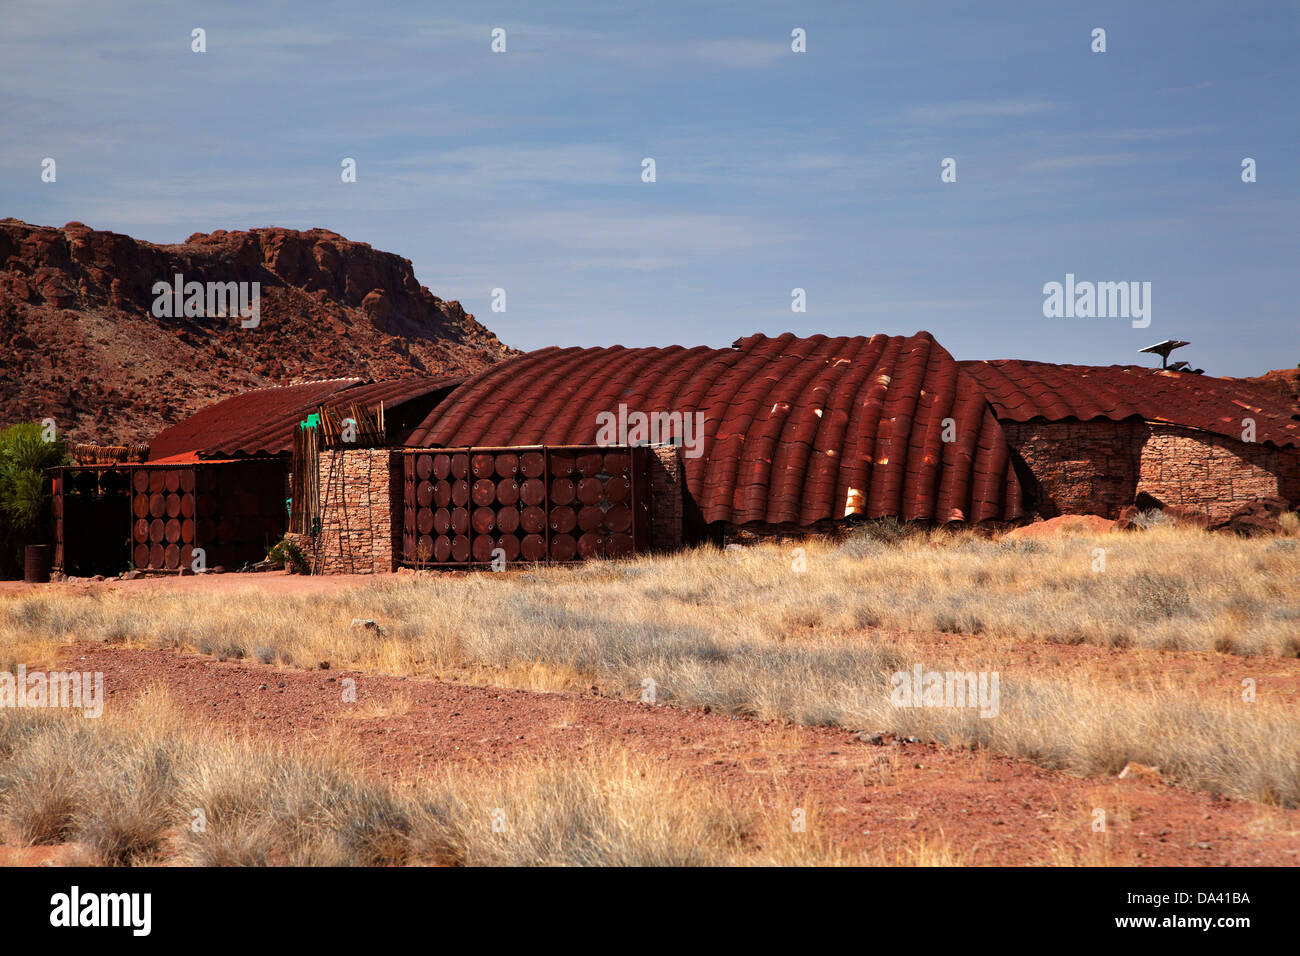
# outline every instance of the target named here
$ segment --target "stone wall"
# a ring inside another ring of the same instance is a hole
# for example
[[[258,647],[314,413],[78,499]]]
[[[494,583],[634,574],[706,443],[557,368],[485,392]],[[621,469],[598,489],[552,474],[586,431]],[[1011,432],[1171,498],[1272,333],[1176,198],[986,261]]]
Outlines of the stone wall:
[[[652,453],[649,462],[650,549],[656,551],[675,550],[683,546],[684,473],[680,450],[677,446],[660,446],[651,448]]]
[[[1092,513],[1114,518],[1143,491],[1164,503],[1200,510],[1213,521],[1227,517],[1245,503],[1265,497],[1280,497],[1300,506],[1300,449],[1245,443],[1206,431],[1135,421],[1001,422],[1008,439],[1023,461],[1022,479],[1038,511],[1047,517],[1068,513]]]
[[[321,509],[321,531],[319,573],[375,573],[393,571],[395,567],[394,528],[391,458],[393,453],[387,449],[323,449],[320,454],[319,473]]]
[[[1300,504],[1300,450],[1239,441],[1215,434],[1172,426],[1153,425],[1142,455],[1138,491],[1145,492],[1166,503],[1174,503],[1204,512],[1212,521],[1225,519],[1244,505],[1262,498],[1280,497],[1295,505]]]

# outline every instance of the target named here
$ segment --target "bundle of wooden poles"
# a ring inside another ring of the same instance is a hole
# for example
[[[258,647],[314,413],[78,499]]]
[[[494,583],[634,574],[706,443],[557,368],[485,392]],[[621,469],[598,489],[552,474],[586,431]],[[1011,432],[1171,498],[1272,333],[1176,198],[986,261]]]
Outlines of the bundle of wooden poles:
[[[94,443],[79,443],[72,446],[73,460],[80,465],[87,466],[110,465],[131,462],[144,462],[148,457],[149,445],[136,443],[125,445],[102,445]]]
[[[384,409],[382,402],[372,411],[361,405],[351,405],[346,408],[322,406],[319,411],[320,429],[322,440],[322,447],[328,449],[354,447],[361,448],[382,446],[385,439]],[[349,429],[349,419],[353,424]]]

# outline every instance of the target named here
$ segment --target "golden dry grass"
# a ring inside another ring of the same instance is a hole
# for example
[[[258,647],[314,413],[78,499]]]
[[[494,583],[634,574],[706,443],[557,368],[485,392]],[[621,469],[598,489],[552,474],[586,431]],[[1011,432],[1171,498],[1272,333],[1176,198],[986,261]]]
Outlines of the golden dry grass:
[[[790,828],[789,799],[773,807],[749,806],[647,758],[620,751],[588,754],[576,761],[552,762],[539,758],[503,769],[467,767],[400,786],[364,777],[343,749],[315,744],[271,749],[187,723],[163,694],[147,693],[124,712],[95,721],[47,712],[0,710],[0,824],[22,844],[77,842],[83,862],[102,866],[174,863],[193,865],[664,865],[726,865],[929,864],[950,862],[952,849],[927,841],[892,858],[844,854],[821,833],[816,808],[809,809],[804,830]]]
[[[408,573],[334,595],[283,596],[250,589],[236,596],[154,590],[73,596],[58,590],[8,599],[0,609],[0,645],[10,657],[60,641],[97,640],[190,648],[224,657],[257,657],[307,667],[323,660],[361,669],[550,690],[600,689],[636,700],[650,679],[660,703],[857,729],[886,730],[961,747],[975,745],[1084,775],[1114,775],[1129,761],[1156,766],[1165,778],[1185,785],[1288,806],[1300,805],[1300,716],[1265,697],[1248,704],[1230,687],[1210,693],[1182,685],[1149,660],[1130,674],[1042,673],[999,650],[1017,640],[1146,649],[1155,657],[1177,651],[1230,651],[1249,677],[1251,656],[1296,656],[1300,642],[1300,540],[1244,539],[1164,526],[1133,534],[1081,535],[1039,541],[987,540],[968,534],[911,534],[884,524],[847,541],[773,545],[726,552],[705,549],[620,562],[459,577]],[[988,720],[965,708],[895,709],[889,697],[889,676],[919,663],[928,670],[1000,671],[1000,714]],[[376,618],[384,633],[358,632],[347,626],[354,617]],[[937,630],[954,635],[945,648],[923,636]]]

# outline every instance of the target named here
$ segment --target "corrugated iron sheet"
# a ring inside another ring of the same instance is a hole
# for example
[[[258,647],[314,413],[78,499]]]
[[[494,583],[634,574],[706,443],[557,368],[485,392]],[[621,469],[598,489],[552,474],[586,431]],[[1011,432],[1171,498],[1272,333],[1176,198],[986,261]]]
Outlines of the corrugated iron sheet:
[[[422,377],[364,384],[360,378],[343,378],[249,391],[214,404],[159,433],[150,444],[150,461],[243,457],[289,453],[292,448],[292,429],[307,415],[320,406],[339,402],[362,404],[372,408],[383,400],[386,410],[438,390],[453,387],[460,379]]]
[[[548,348],[499,363],[464,382],[414,430],[407,444],[419,447],[443,447],[592,444],[597,438],[599,412],[703,412],[702,457],[684,459],[686,484],[705,521],[812,524],[849,515],[971,521],[1019,518],[1024,512],[1021,490],[1011,465],[1007,441],[980,388],[926,331],[907,337],[749,336],[730,348]],[[944,441],[945,420],[952,418],[951,441]]]
[[[1295,409],[1267,390],[1234,380],[1134,366],[1077,366],[1014,360],[958,362],[959,367],[977,380],[987,394],[999,418],[1022,422],[1034,419],[1121,420],[1133,417],[1203,430],[1240,440],[1245,417],[1255,420],[1256,440],[1278,446],[1300,446],[1300,418]]]

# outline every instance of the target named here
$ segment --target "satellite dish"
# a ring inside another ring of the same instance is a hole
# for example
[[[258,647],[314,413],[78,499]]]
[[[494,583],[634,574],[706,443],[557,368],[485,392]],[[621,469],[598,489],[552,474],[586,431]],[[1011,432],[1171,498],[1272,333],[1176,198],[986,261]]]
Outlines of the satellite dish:
[[[1139,352],[1146,353],[1152,353],[1160,355],[1162,359],[1162,368],[1167,368],[1169,354],[1176,349],[1186,346],[1191,343],[1186,341],[1176,340],[1166,340],[1139,350]]]
[[[1179,361],[1168,366],[1168,370],[1178,371],[1182,371],[1188,368],[1189,364],[1187,361]]]

